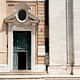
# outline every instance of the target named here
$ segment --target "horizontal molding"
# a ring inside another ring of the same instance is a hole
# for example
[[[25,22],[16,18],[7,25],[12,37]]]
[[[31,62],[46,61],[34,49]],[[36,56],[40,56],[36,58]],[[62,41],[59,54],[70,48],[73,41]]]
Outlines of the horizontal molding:
[[[0,50],[0,53],[6,53],[8,51],[6,50]]]
[[[44,0],[6,0],[9,1],[46,1]]]
[[[17,79],[19,78],[24,79],[36,79],[34,78],[39,79],[39,78],[41,79],[45,78],[43,79],[48,78],[59,78],[57,79],[62,78],[69,78],[67,79],[71,78],[71,79],[72,80],[73,77],[74,80],[74,78],[78,78],[79,80],[80,76],[80,75],[16,75],[18,76],[14,75],[0,75],[0,78],[7,79],[12,79],[10,78]],[[75,79],[75,80],[76,80],[77,79]]]
[[[9,66],[6,64],[0,64],[0,67]]]

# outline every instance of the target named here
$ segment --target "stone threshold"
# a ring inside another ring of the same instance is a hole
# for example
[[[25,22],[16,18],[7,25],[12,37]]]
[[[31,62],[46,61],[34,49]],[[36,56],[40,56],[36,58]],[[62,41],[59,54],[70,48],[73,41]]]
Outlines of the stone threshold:
[[[46,75],[47,74],[46,70],[45,72],[34,72],[27,70],[29,71],[25,70],[27,71],[23,70],[22,71],[20,70],[21,71],[17,70],[13,70],[15,71],[5,72],[0,72],[0,75]]]

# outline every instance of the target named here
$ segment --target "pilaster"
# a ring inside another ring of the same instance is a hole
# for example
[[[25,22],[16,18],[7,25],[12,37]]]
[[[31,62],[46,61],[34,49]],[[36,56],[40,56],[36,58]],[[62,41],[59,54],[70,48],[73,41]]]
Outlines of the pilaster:
[[[75,75],[79,75],[80,73],[80,14],[79,16],[80,12],[80,3],[79,5],[80,1],[80,0],[73,0],[73,13],[74,19],[73,20],[73,24],[74,28],[73,26],[74,34],[74,49],[73,62],[74,62],[73,65],[73,74]]]
[[[50,0],[49,3],[49,16],[50,14],[49,18],[50,22],[49,29],[49,40],[50,38],[49,43],[50,44],[49,47],[50,48],[49,51],[50,49],[49,56],[49,60],[50,58],[49,64],[50,62],[49,66],[48,71],[49,74],[58,75],[65,75],[69,74],[69,69],[67,69],[67,51],[66,47],[67,49],[66,44],[66,0]]]

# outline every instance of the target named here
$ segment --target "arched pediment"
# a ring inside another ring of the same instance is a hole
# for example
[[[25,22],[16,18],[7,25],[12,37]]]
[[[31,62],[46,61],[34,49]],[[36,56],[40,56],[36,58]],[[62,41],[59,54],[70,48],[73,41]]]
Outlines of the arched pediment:
[[[14,8],[14,10],[12,14],[5,18],[5,20],[7,23],[11,23],[15,22],[23,24],[28,23],[37,23],[35,24],[39,23],[39,19],[31,13],[30,12],[30,8],[27,4],[23,3],[19,3],[21,4],[17,4]],[[20,21],[20,19],[21,19],[21,20]]]

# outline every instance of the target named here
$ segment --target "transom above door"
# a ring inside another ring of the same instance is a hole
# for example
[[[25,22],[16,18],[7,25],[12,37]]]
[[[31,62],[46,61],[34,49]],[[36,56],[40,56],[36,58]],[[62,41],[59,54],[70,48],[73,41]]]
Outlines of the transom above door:
[[[13,34],[13,69],[16,70],[30,70],[31,68],[31,31],[14,31]]]

